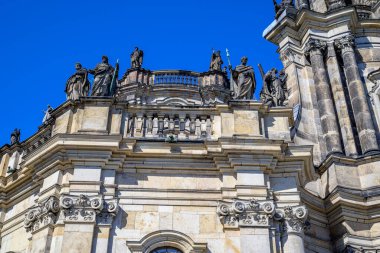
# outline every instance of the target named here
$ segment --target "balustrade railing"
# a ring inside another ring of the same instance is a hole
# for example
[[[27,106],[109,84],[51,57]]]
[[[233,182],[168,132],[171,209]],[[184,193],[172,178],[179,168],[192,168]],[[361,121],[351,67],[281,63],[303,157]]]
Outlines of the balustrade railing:
[[[208,139],[212,138],[214,132],[213,129],[213,120],[211,116],[203,115],[194,116],[190,115],[184,115],[167,114],[163,115],[131,115],[127,118],[128,122],[126,132],[125,130],[126,137],[166,138],[170,136],[173,136],[180,140],[185,140]]]
[[[196,86],[198,85],[198,81],[199,73],[188,71],[157,71],[153,73],[154,86],[155,85],[189,85]]]

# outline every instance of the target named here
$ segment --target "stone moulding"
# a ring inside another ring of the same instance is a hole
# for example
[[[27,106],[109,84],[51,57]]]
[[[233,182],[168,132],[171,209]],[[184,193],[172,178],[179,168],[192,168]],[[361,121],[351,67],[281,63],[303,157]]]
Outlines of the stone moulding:
[[[233,202],[219,201],[217,208],[217,213],[221,221],[225,228],[252,227],[263,227],[269,226],[269,220],[273,215],[275,211],[274,205],[272,201],[258,201],[254,199],[248,200],[235,199]]]
[[[58,200],[55,196],[51,196],[45,201],[40,203],[35,207],[30,208],[25,216],[24,222],[24,226],[28,232],[35,232],[47,226],[55,223],[57,219],[57,215],[60,209]]]

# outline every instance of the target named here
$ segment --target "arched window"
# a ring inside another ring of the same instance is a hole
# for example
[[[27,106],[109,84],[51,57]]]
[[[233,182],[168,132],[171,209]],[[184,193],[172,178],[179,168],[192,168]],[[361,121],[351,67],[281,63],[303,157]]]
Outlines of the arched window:
[[[175,248],[169,247],[163,247],[156,249],[150,252],[151,253],[182,253],[181,251]]]

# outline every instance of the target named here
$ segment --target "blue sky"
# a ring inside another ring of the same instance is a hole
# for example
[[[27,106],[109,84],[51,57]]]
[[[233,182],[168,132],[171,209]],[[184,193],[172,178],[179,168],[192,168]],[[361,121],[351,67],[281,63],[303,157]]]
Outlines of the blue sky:
[[[262,31],[273,21],[274,13],[272,0],[261,1],[251,0],[238,1],[216,0],[197,0],[185,1],[163,0],[159,1],[129,0],[120,1],[114,0],[63,1],[51,0],[30,1],[26,0],[0,0],[0,57],[1,88],[0,101],[2,110],[0,129],[0,146],[9,142],[9,136],[14,128],[21,128],[22,141],[35,133],[43,117],[43,112],[49,104],[55,108],[65,101],[64,89],[66,80],[74,71],[74,64],[79,61],[85,68],[93,68],[101,60],[101,55],[107,55],[113,65],[120,58],[120,76],[129,66],[129,56],[135,45],[144,50],[144,67],[151,70],[168,69],[181,69],[197,71],[207,71],[211,53],[213,48],[221,50],[223,59],[226,64],[225,47],[230,50],[232,65],[239,65],[239,59],[244,55],[248,56],[250,65],[254,66],[258,83],[256,98],[261,88],[261,79],[257,64],[261,63],[266,70],[272,67],[282,68],[275,46],[262,38]]]

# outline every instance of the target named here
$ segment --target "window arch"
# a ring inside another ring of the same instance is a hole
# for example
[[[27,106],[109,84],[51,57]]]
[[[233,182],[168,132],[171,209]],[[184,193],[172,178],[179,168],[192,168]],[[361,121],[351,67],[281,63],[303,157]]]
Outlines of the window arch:
[[[175,248],[171,247],[160,247],[162,248],[158,248],[150,252],[151,253],[181,253],[183,252]]]

